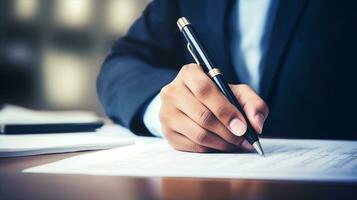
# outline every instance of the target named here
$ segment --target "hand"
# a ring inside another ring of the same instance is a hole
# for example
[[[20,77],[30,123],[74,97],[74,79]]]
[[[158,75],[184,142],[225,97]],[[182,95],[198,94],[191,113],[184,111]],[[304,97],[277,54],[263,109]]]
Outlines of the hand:
[[[182,67],[176,78],[162,89],[160,93],[161,102],[160,115],[160,121],[164,135],[170,144],[177,150],[193,152],[208,152],[217,151],[230,152],[239,149],[247,149],[251,150],[251,145],[241,136],[245,133],[247,126],[242,114],[233,106],[219,90],[211,79],[204,73],[199,65],[193,64],[189,64]],[[258,133],[262,132],[264,122],[269,113],[269,109],[263,100],[248,85],[231,85],[232,90],[247,116],[252,126]]]

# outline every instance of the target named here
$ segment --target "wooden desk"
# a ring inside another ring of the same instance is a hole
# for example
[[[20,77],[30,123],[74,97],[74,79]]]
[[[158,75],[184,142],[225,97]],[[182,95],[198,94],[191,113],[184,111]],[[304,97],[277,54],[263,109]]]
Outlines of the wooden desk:
[[[20,173],[23,169],[51,162],[72,156],[81,153],[71,153],[67,154],[62,154],[0,159],[0,200],[15,199],[33,199],[37,200],[52,199],[70,200],[91,199],[99,200],[122,199],[187,199],[256,199],[318,199],[322,200],[327,199],[357,199],[357,183],[315,183],[271,181],[256,181],[240,180],[218,179],[176,178],[141,178],[71,175],[29,174]]]

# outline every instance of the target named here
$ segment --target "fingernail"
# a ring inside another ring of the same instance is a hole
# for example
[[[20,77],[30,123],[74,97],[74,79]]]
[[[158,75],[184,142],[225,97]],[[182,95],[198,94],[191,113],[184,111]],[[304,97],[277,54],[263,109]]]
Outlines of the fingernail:
[[[245,123],[244,123],[240,120],[238,118],[234,118],[234,119],[230,121],[229,125],[230,129],[232,132],[234,134],[238,136],[242,136],[246,131],[246,127]]]
[[[263,127],[265,119],[265,117],[262,113],[258,113],[255,115],[255,119],[257,122],[259,129],[258,133],[261,134],[262,132]]]

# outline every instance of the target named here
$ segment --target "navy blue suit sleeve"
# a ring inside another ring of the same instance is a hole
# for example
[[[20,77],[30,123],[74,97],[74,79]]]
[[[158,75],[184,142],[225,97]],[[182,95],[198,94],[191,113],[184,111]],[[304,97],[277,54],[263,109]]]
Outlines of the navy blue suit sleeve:
[[[178,17],[177,8],[177,2],[172,0],[168,1],[162,0],[154,1],[147,6],[142,15],[132,26],[126,35],[116,41],[112,48],[103,65],[97,80],[97,91],[99,98],[106,113],[113,121],[122,125],[139,135],[148,135],[149,133],[143,124],[141,115],[144,105],[154,97],[160,90],[164,86],[173,80],[182,64],[182,45],[180,39],[179,32],[176,26],[176,21]]]

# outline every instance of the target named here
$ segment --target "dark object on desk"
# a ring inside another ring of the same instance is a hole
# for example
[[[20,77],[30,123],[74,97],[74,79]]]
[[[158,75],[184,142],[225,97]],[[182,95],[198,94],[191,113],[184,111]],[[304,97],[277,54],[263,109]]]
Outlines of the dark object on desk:
[[[258,138],[257,134],[250,123],[243,109],[237,100],[230,88],[219,69],[200,41],[193,27],[189,21],[185,17],[181,17],[177,22],[178,27],[186,39],[187,41],[187,47],[189,51],[195,60],[197,64],[201,66],[203,69],[210,77],[220,90],[227,98],[242,114],[244,118],[247,123],[247,130],[244,135],[244,137],[254,148],[260,155],[264,156],[264,152]]]
[[[34,110],[12,105],[5,105],[0,111],[0,134],[28,134],[55,133],[78,132],[90,132],[94,131],[99,128],[104,124],[101,118],[94,113],[89,111],[54,111],[38,110]]]
[[[1,125],[0,133],[5,134],[31,134],[52,133],[64,133],[69,132],[67,133],[76,132],[92,132],[99,128],[103,126],[103,122],[98,121],[100,122],[80,123],[69,123],[47,124],[15,124]]]

